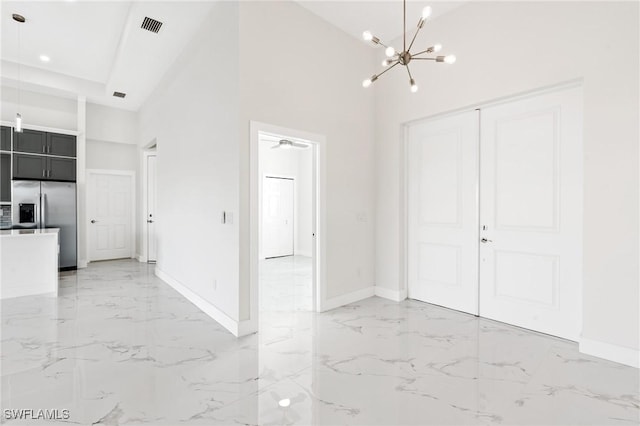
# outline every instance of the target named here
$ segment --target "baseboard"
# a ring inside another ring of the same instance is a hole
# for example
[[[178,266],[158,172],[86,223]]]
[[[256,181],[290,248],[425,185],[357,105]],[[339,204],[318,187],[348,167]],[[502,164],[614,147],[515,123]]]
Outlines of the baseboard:
[[[328,299],[324,302],[320,308],[320,311],[323,312],[343,306],[352,303],[371,297],[375,295],[375,286],[371,286],[356,291],[339,296]]]
[[[312,253],[310,252],[305,251],[301,250],[296,250],[295,253],[296,256],[312,257]]]
[[[136,256],[135,257],[138,262],[142,263],[146,263],[147,261],[147,257],[140,254],[136,254]]]
[[[178,281],[157,267],[155,269],[155,275],[183,296],[206,314],[220,324],[237,337],[239,336],[239,324],[225,313]]]
[[[77,267],[78,269],[82,269],[87,268],[88,264],[88,261],[85,259],[79,259],[77,263]]]
[[[238,325],[238,332],[237,337],[241,337],[256,333],[258,332],[258,322],[255,320],[248,319],[250,320],[241,320]]]
[[[640,350],[589,339],[585,338],[581,338],[579,344],[579,351],[582,353],[619,363],[637,368],[640,368]]]
[[[383,287],[375,286],[375,295],[379,297],[398,302],[405,300],[407,298],[407,294],[406,290],[394,290]]]

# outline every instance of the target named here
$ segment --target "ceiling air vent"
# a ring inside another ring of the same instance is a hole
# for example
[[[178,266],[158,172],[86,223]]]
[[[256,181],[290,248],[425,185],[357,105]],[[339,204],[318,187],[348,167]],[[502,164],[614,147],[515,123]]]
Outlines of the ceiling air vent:
[[[158,33],[163,23],[154,19],[147,17],[145,17],[141,26],[141,28],[150,31],[154,33]]]
[[[115,91],[113,94],[114,97],[125,98],[126,94],[127,93],[119,92]]]

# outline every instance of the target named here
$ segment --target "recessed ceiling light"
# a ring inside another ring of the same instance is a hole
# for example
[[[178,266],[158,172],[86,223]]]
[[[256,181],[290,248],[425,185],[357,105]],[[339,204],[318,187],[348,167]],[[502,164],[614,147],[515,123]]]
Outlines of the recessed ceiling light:
[[[48,62],[50,61],[50,57],[46,55],[40,55],[39,58],[42,62]]]

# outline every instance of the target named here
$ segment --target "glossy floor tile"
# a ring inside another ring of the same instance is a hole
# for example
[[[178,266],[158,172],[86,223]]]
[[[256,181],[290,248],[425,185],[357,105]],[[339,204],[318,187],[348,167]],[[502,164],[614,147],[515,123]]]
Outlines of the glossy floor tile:
[[[313,302],[312,293],[312,258],[302,256],[287,256],[260,260],[260,310],[265,311],[311,311]]]
[[[137,424],[164,425],[235,425],[239,424],[284,425],[429,425],[434,424],[631,425],[640,422],[639,370],[579,354],[576,344],[415,301],[396,303],[375,297],[322,314],[306,311],[266,310],[261,313],[261,333],[237,339],[153,275],[153,266],[130,261],[100,262],[63,278],[60,298],[30,297],[2,300],[2,340],[1,345],[2,409],[69,409],[70,418],[56,424],[109,425]],[[53,422],[42,421],[5,421],[9,424],[49,424]]]

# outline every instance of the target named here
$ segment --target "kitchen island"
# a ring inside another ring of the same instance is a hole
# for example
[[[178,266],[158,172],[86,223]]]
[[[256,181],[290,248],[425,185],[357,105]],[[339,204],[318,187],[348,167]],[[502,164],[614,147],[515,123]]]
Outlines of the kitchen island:
[[[48,228],[46,229],[24,229],[0,230],[0,299],[23,296],[45,294],[57,296],[58,292],[58,266],[59,244],[59,228]]]

